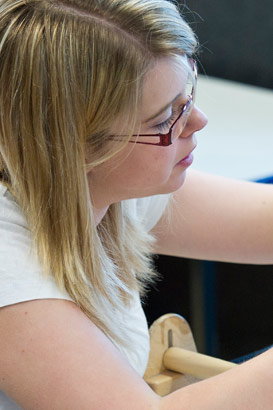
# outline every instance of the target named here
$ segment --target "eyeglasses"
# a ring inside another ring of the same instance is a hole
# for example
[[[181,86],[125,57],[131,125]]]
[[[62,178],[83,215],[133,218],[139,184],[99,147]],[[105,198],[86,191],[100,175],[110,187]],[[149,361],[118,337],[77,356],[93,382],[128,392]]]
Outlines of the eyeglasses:
[[[178,117],[174,121],[167,133],[147,134],[137,134],[131,136],[133,137],[129,142],[137,144],[141,144],[161,146],[168,146],[175,142],[181,134],[186,124],[191,112],[195,98],[195,92],[197,77],[197,65],[195,59],[188,58],[189,65],[193,71],[193,81],[190,77],[191,82],[187,82],[186,91],[187,99],[185,103],[180,107]],[[157,138],[157,142],[151,142],[139,140],[139,136],[140,138],[153,137]],[[118,139],[123,136],[112,136],[112,139]]]

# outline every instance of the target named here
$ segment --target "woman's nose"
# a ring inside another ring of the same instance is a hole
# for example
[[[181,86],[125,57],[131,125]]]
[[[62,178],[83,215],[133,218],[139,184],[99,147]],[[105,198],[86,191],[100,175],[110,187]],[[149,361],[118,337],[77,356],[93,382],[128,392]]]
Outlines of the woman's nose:
[[[196,105],[194,105],[185,127],[181,136],[185,137],[195,132],[200,130],[206,126],[208,121],[208,119],[204,112],[199,109]]]

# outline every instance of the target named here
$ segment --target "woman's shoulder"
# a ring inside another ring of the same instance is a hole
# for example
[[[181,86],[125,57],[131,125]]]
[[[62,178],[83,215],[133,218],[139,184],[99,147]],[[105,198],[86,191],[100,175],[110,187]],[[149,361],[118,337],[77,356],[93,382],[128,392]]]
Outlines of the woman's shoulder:
[[[19,207],[7,187],[0,183],[0,235],[1,239],[0,244],[0,306],[4,306],[28,300],[47,298],[58,298],[71,300],[67,293],[60,291],[52,277],[46,277],[39,262],[37,254],[32,245],[31,231],[28,228],[27,223]]]
[[[130,208],[133,215],[140,219],[143,224],[144,224],[145,228],[149,231],[155,226],[163,214],[172,196],[171,194],[160,194],[162,195],[157,195],[140,198],[132,199],[125,201]]]
[[[11,224],[14,223],[14,226],[20,227],[27,228],[27,224],[25,219],[16,201],[7,186],[2,182],[0,182],[0,227],[7,230],[9,222],[11,228]]]

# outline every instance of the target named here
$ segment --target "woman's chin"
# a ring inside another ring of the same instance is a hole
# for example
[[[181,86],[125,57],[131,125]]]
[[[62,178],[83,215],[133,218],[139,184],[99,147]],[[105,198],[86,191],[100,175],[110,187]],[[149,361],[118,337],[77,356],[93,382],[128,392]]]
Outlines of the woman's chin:
[[[162,188],[162,194],[165,194],[174,192],[178,190],[183,186],[186,179],[186,171],[183,172],[178,175],[171,175],[169,179],[164,185]]]

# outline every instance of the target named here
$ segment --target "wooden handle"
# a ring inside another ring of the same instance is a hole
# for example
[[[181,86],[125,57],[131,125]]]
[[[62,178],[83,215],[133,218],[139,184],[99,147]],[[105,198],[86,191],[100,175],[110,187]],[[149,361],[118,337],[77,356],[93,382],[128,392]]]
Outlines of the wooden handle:
[[[230,362],[215,358],[191,351],[180,348],[172,347],[165,352],[163,359],[164,366],[169,370],[175,371],[179,373],[190,375],[198,378],[199,379],[205,379],[216,375],[226,371],[237,366],[236,364]]]

